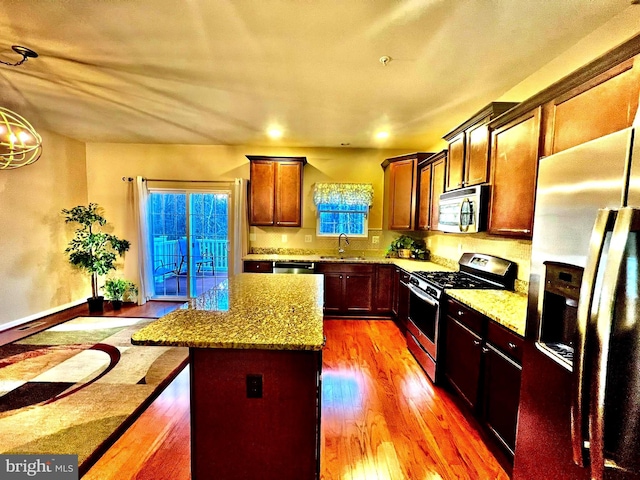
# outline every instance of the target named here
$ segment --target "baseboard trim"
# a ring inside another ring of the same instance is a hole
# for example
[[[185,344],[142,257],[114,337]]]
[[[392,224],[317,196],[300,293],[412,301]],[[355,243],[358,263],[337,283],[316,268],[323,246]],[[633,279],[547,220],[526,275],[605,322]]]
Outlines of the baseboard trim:
[[[0,325],[0,332],[11,329],[29,322],[40,319],[47,316],[58,313],[67,309],[75,307],[82,304],[86,302],[86,299],[82,299],[62,305],[53,308],[45,311],[30,315],[29,316]]]

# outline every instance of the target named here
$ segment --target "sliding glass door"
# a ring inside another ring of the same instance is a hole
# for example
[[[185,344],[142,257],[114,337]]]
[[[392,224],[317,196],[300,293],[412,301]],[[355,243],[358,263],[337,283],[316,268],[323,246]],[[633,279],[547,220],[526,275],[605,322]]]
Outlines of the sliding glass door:
[[[195,297],[212,288],[225,286],[228,275],[229,219],[230,193],[219,191],[192,191],[163,189],[150,191],[150,230],[152,249],[151,265],[154,273],[155,299],[169,298],[173,299]]]

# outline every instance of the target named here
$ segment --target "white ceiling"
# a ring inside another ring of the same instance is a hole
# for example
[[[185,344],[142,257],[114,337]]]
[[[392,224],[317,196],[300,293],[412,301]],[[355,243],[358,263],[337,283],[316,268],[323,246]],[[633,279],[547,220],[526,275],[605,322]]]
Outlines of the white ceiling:
[[[383,146],[421,150],[437,141],[443,134],[495,99],[629,6],[629,0],[113,0],[0,0],[0,59],[10,62],[20,59],[9,48],[14,44],[27,46],[41,55],[19,67],[0,67],[0,105],[14,109],[38,126],[85,142],[111,142],[309,146],[337,146],[347,142],[353,147],[380,147],[373,134],[384,128],[392,134]],[[264,134],[269,125],[279,125],[285,133],[277,143]],[[385,68],[378,59],[385,54],[393,59]]]

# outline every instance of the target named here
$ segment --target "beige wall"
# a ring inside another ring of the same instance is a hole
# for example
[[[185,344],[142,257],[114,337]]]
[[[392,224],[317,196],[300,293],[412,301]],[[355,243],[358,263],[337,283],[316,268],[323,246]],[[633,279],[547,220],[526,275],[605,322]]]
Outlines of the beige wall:
[[[87,145],[87,164],[89,200],[102,206],[115,234],[133,242],[132,248],[125,256],[123,271],[126,277],[137,281],[137,267],[138,249],[136,242],[135,212],[131,209],[133,184],[121,181],[122,176],[133,177],[140,175],[149,178],[187,180],[231,180],[235,178],[249,178],[249,162],[245,155],[306,156],[308,163],[304,168],[303,215],[303,228],[260,228],[252,227],[251,232],[256,234],[256,241],[250,243],[252,247],[318,248],[335,243],[335,239],[319,242],[315,241],[315,212],[313,208],[312,193],[313,184],[317,182],[371,182],[374,186],[374,203],[370,218],[370,227],[379,231],[382,226],[383,171],[380,164],[387,157],[408,152],[389,150],[307,148],[276,148],[264,147],[113,144],[96,143]],[[304,243],[304,237],[309,234],[313,236],[313,243]],[[283,243],[282,234],[287,235],[287,243]]]
[[[40,129],[34,125],[43,138],[43,154],[35,164],[13,170],[0,170],[0,224],[2,228],[0,235],[0,311],[0,329],[34,315],[40,314],[91,295],[88,279],[68,263],[64,250],[73,233],[72,229],[65,223],[60,209],[87,203],[87,189],[84,144]]]

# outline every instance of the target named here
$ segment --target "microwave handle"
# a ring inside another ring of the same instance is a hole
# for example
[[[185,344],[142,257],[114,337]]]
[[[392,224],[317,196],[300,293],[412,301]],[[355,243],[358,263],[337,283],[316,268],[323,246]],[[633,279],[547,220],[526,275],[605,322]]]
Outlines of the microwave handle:
[[[470,198],[464,198],[464,200],[460,203],[459,220],[459,228],[461,232],[465,232],[469,231],[470,223],[463,224],[462,220],[464,217],[465,204],[469,205],[469,210],[471,210],[471,203],[469,199]]]

